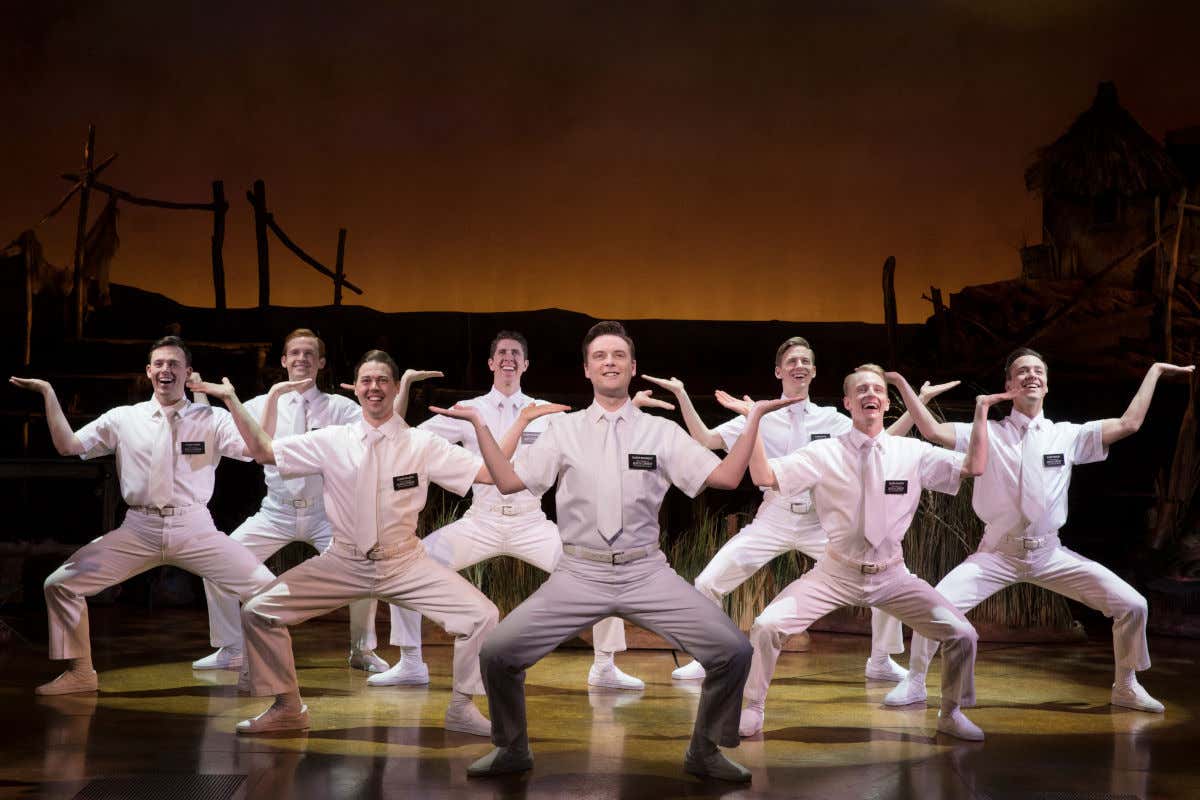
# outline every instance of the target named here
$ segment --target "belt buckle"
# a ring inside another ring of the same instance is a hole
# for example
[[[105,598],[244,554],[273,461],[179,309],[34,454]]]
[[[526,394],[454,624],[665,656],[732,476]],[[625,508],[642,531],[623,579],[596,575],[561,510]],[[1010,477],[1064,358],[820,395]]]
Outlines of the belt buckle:
[[[293,508],[307,508],[308,504],[307,499],[303,498],[295,498],[290,501]]]
[[[811,502],[794,502],[790,503],[790,511],[794,514],[803,514],[808,513],[811,509]]]
[[[364,555],[367,560],[374,561],[383,560],[384,556],[379,545],[377,545],[368,550]]]
[[[500,511],[502,516],[517,516],[517,511],[513,505],[505,504],[500,507]]]
[[[863,574],[876,574],[881,571],[880,565],[873,563],[863,563],[860,567],[860,572]]]
[[[1020,540],[1024,549],[1028,551],[1040,549],[1044,541],[1040,538],[1034,537],[1022,537]]]
[[[175,507],[169,505],[158,508],[156,512],[160,517],[169,517],[175,515]]]

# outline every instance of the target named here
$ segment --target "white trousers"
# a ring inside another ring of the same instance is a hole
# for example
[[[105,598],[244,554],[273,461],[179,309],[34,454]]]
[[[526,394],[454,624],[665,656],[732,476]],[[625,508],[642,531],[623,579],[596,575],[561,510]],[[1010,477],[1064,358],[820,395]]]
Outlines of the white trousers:
[[[1150,667],[1146,630],[1148,611],[1146,599],[1131,586],[1107,568],[1060,545],[1053,545],[1037,550],[1005,553],[999,552],[976,552],[946,575],[937,586],[937,590],[961,612],[968,612],[999,590],[1020,582],[1028,582],[1073,599],[1101,612],[1113,620],[1113,636],[1115,660],[1118,668],[1140,671]],[[915,634],[912,640],[910,666],[912,671],[925,674],[938,644]]]
[[[744,696],[751,701],[764,701],[781,650],[788,637],[805,631],[811,623],[837,608],[849,605],[879,607],[926,637],[943,642],[945,647],[945,665],[942,676],[942,698],[966,706],[974,705],[974,664],[978,634],[962,613],[925,581],[912,575],[902,562],[871,576],[831,559],[823,559],[811,570],[785,588],[755,620],[749,636],[755,652]]]
[[[332,542],[333,530],[321,505],[303,509],[288,508],[275,502],[268,496],[257,513],[246,520],[229,537],[247,547],[261,563],[291,542],[300,541],[311,545],[319,552],[324,552]],[[215,647],[233,646],[240,649],[242,644],[241,621],[237,596],[206,579],[204,583],[209,617],[211,645]],[[375,623],[377,601],[367,599],[349,604],[351,650],[374,650],[377,645]]]
[[[80,548],[68,560],[46,579],[44,586],[49,624],[49,655],[51,659],[90,658],[90,637],[86,598],[151,568],[166,565],[176,566],[212,581],[237,597],[247,598],[270,583],[275,577],[251,552],[216,529],[207,507],[196,507],[189,512],[165,518],[129,509],[120,527]]]
[[[401,556],[370,561],[352,547],[336,541],[329,549],[280,575],[273,583],[245,604],[242,611],[246,664],[254,695],[276,695],[299,690],[288,627],[367,597],[410,608],[431,619],[455,637],[453,661],[453,688],[465,693],[483,694],[478,656],[485,637],[497,624],[499,614],[494,604],[461,576],[425,556],[421,550]]]
[[[696,590],[720,606],[722,599],[777,556],[795,550],[803,553],[815,561],[820,561],[824,554],[828,539],[814,511],[796,513],[778,503],[764,500],[752,521],[725,543],[695,580]],[[898,654],[904,651],[902,625],[900,621],[876,608],[871,608],[872,654]]]
[[[433,532],[422,540],[429,557],[452,570],[457,571],[493,557],[504,555],[519,559],[547,572],[553,572],[562,554],[562,542],[557,527],[539,509],[508,516],[471,507],[463,517]],[[391,606],[391,645],[421,647],[420,614],[397,606]],[[593,625],[593,644],[595,650],[609,652],[625,651],[627,647],[623,620],[611,616]]]

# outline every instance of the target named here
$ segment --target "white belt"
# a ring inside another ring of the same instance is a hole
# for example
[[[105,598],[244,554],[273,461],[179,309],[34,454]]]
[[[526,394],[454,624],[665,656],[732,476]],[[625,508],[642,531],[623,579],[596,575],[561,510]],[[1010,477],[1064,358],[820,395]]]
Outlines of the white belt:
[[[385,547],[378,544],[364,552],[354,545],[335,538],[331,546],[336,548],[345,555],[356,558],[372,561],[382,560],[395,557],[412,550],[412,545],[396,545]]]
[[[853,568],[863,574],[876,574],[884,571],[902,562],[904,557],[902,552],[884,562],[869,563],[850,559],[827,547],[824,557],[828,557],[846,566]]]
[[[323,496],[317,496],[305,498],[294,498],[278,492],[273,491],[269,491],[268,494],[271,499],[277,503],[284,506],[300,509],[315,507],[319,505],[323,505]]]
[[[162,507],[134,505],[129,506],[129,510],[149,515],[164,517],[180,516],[192,513],[205,507],[197,504],[196,505],[180,506],[162,506]]]
[[[623,564],[639,560],[657,553],[659,549],[658,544],[650,545],[645,547],[622,551],[609,551],[597,550],[573,544],[563,544],[563,552],[576,557],[597,562],[611,564]]]
[[[486,508],[487,513],[497,514],[504,516],[516,516],[541,510],[541,506],[540,502],[533,502],[525,501],[525,502],[501,504],[491,506]]]

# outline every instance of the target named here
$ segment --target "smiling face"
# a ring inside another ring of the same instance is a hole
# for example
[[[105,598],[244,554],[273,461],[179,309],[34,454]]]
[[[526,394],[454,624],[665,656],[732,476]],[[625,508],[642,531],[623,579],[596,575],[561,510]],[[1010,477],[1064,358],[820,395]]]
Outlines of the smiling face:
[[[173,346],[162,346],[151,351],[150,361],[146,368],[146,373],[151,382],[155,397],[159,403],[165,406],[173,405],[183,397],[185,383],[192,370],[187,364],[186,356],[181,348]]]
[[[510,394],[520,388],[520,378],[528,368],[529,364],[520,342],[513,339],[503,338],[496,342],[493,355],[488,359],[488,366],[494,377],[494,386],[506,394]]]
[[[636,362],[632,357],[629,346],[621,336],[606,334],[597,337],[588,344],[587,355],[584,365],[585,376],[591,381],[596,395],[610,398],[627,397],[631,379],[636,373]]]
[[[1013,401],[1017,408],[1030,417],[1035,416],[1040,411],[1048,390],[1048,375],[1046,365],[1042,359],[1034,355],[1023,355],[1012,362],[1009,368],[1005,386],[1008,391],[1018,390],[1018,394]]]
[[[285,351],[281,359],[281,364],[287,371],[289,381],[305,380],[310,378],[315,379],[320,370],[325,367],[325,359],[321,357],[319,344],[315,338],[306,336],[297,336],[292,338],[287,342]]]
[[[810,348],[800,345],[789,348],[784,354],[779,365],[775,367],[775,377],[781,381],[783,395],[790,398],[798,397],[807,398],[811,382],[816,374],[814,354]]]
[[[356,376],[354,392],[362,408],[364,416],[369,423],[380,424],[387,421],[392,416],[394,401],[399,390],[397,381],[388,365],[378,361],[366,361],[360,366]]]
[[[863,432],[873,436],[882,429],[884,416],[890,406],[887,385],[883,377],[872,371],[858,371],[849,376],[845,382],[844,406],[850,414],[854,426]]]

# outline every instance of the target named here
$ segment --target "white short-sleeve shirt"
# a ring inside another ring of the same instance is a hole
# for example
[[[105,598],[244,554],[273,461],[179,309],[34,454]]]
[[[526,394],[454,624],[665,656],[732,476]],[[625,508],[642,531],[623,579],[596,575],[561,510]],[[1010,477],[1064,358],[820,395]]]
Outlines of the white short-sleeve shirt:
[[[407,427],[399,417],[394,416],[378,428],[385,438],[377,445],[380,467],[377,491],[386,498],[379,505],[379,546],[384,547],[418,547],[419,541],[415,535],[418,514],[424,507],[431,481],[460,496],[469,489],[482,464],[481,458],[428,432]],[[357,523],[356,488],[362,465],[369,424],[361,418],[353,424],[331,427],[277,440],[273,445],[278,473],[286,479],[319,474],[324,478],[324,499],[326,514],[334,529],[334,537],[348,544],[354,544],[352,535]]]
[[[216,466],[222,456],[246,461],[245,444],[228,411],[184,399],[175,405],[179,415],[174,427],[174,482],[169,506],[207,505],[213,493]],[[156,399],[140,403],[111,409],[83,427],[75,435],[85,447],[81,457],[87,459],[115,453],[122,496],[126,504],[133,506],[150,505],[149,476],[154,445],[163,409]]]
[[[1041,413],[1032,420],[1014,408],[1002,421],[988,421],[989,448],[987,465],[983,474],[975,479],[973,493],[973,508],[985,525],[985,533],[980,550],[991,550],[1004,535],[1025,535],[1026,523],[1020,510],[1020,480],[1024,430],[1031,423],[1042,427],[1039,442],[1047,508],[1033,534],[1040,536],[1054,533],[1066,523],[1068,512],[1068,493],[1073,465],[1104,461],[1109,453],[1102,440],[1102,422],[1093,421],[1082,424],[1049,421]],[[965,452],[972,430],[972,423],[955,423],[956,449]]]
[[[901,542],[911,523],[920,501],[922,488],[953,495],[958,491],[964,459],[962,454],[909,437],[898,437],[882,432],[877,437],[883,448],[884,487],[889,531],[884,541],[874,548],[864,537],[862,527],[863,489],[862,446],[869,438],[856,428],[836,438],[815,442],[800,450],[769,461],[783,496],[789,496],[809,488],[822,527],[829,536],[829,548],[848,559],[870,563],[883,563],[902,553]]]
[[[302,399],[307,403],[306,418],[306,432],[333,426],[351,424],[362,418],[359,404],[345,396],[323,393],[314,386],[302,394],[293,391],[281,396],[277,402],[277,413],[274,440],[296,433],[295,421],[300,409]],[[285,497],[294,499],[275,465],[264,465],[264,478],[269,491]],[[255,419],[261,421],[266,405],[267,395],[263,394],[248,400],[244,405]],[[316,477],[316,486],[310,483],[306,490],[316,495],[321,493],[320,479]]]
[[[463,405],[476,408],[497,443],[501,441],[522,408],[530,404],[543,405],[546,401],[533,398],[519,391],[510,396],[506,396],[494,387],[487,394],[464,401]],[[475,454],[481,453],[474,425],[466,421],[441,415],[436,415],[420,424],[418,428],[435,434],[453,443],[461,443],[463,447]],[[474,504],[485,507],[515,503],[538,503],[538,496],[526,491],[504,496],[493,484],[476,484],[472,487]],[[515,456],[534,442],[545,431],[549,417],[557,415],[550,415],[533,420],[522,433]]]
[[[606,425],[602,421],[605,412],[595,401],[587,410],[551,417],[545,431],[532,445],[518,453],[514,469],[531,493],[541,495],[558,481],[556,496],[557,523],[563,542],[599,550],[620,551],[658,544],[659,534],[658,513],[669,486],[673,484],[690,497],[696,497],[721,459],[690,437],[681,427],[669,420],[647,414],[627,402],[618,412],[623,419],[621,460],[622,528],[610,545],[597,531],[596,488]]]

